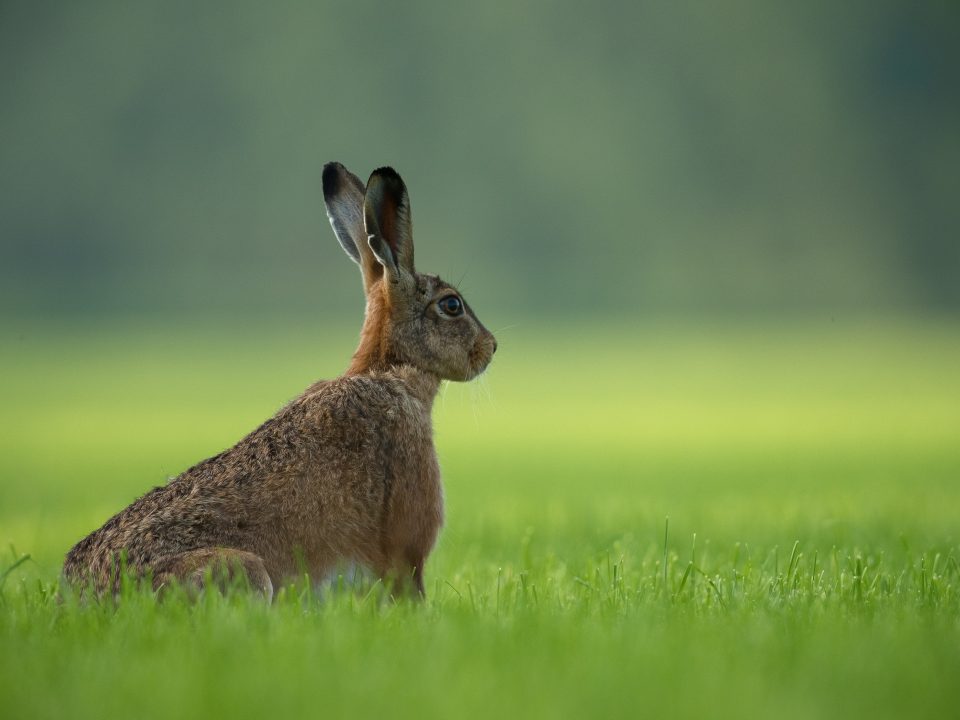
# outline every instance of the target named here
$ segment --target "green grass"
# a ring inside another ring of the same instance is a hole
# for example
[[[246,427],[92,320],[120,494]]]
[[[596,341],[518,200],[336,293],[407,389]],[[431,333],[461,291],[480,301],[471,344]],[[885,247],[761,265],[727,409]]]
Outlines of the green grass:
[[[207,595],[194,605],[130,592],[114,607],[58,603],[53,594],[60,563],[69,546],[143,491],[233,442],[317,377],[335,375],[347,362],[354,331],[325,329],[27,328],[3,331],[0,356],[0,541],[14,546],[0,555],[0,574],[26,552],[31,557],[0,580],[0,710],[2,717],[404,716],[615,717],[948,717],[960,702],[960,336],[955,324],[791,325],[790,327],[516,327],[503,332],[496,364],[480,384],[447,387],[436,408],[437,441],[447,489],[448,524],[427,567],[428,600],[423,606],[379,602],[375,593],[340,591],[319,597],[299,587],[285,588],[269,607],[245,595]]]

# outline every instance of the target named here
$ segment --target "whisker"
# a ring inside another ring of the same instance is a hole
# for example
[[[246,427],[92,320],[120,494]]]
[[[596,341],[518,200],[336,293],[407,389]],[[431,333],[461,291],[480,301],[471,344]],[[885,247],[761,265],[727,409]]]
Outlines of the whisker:
[[[482,392],[489,403],[496,411],[497,405],[494,399],[488,380],[488,373],[485,373],[479,377],[478,389]]]

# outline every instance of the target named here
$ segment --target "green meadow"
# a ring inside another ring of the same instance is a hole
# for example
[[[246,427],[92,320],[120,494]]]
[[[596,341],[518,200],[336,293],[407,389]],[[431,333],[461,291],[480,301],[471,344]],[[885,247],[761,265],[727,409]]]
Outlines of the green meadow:
[[[609,717],[944,718],[960,708],[960,325],[944,322],[644,323],[543,325],[532,321],[502,329],[496,362],[477,383],[445,386],[435,406],[436,441],[445,479],[448,521],[428,565],[425,603],[382,601],[373,588],[289,586],[269,606],[243,592],[205,595],[194,603],[129,591],[115,602],[84,605],[57,598],[58,567],[70,546],[140,494],[234,442],[317,378],[335,375],[345,366],[357,331],[313,320],[297,326],[125,325],[6,327],[0,343],[0,709],[2,718],[305,717]]]

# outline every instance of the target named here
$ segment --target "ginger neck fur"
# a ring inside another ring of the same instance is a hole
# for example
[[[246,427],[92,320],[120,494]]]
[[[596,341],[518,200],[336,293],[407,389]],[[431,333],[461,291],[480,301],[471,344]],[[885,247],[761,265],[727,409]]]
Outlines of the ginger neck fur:
[[[391,345],[389,329],[390,307],[389,299],[378,282],[371,289],[368,295],[364,321],[361,331],[359,344],[345,373],[346,376],[357,375],[370,375],[389,371],[398,376],[415,396],[426,404],[427,409],[431,408],[440,386],[440,378],[399,358]]]

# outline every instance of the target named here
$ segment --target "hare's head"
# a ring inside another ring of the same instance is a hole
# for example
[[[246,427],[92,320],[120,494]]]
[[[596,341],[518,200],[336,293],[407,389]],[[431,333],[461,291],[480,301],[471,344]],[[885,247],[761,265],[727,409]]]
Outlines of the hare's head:
[[[437,277],[418,273],[414,265],[414,249],[409,198],[403,181],[393,169],[385,167],[373,172],[366,185],[338,163],[328,163],[323,170],[323,190],[328,217],[341,246],[361,269],[367,304],[361,343],[351,366],[352,373],[398,364],[412,365],[443,379],[464,381],[479,375],[488,365],[497,347],[496,339],[479,321],[456,288]]]

